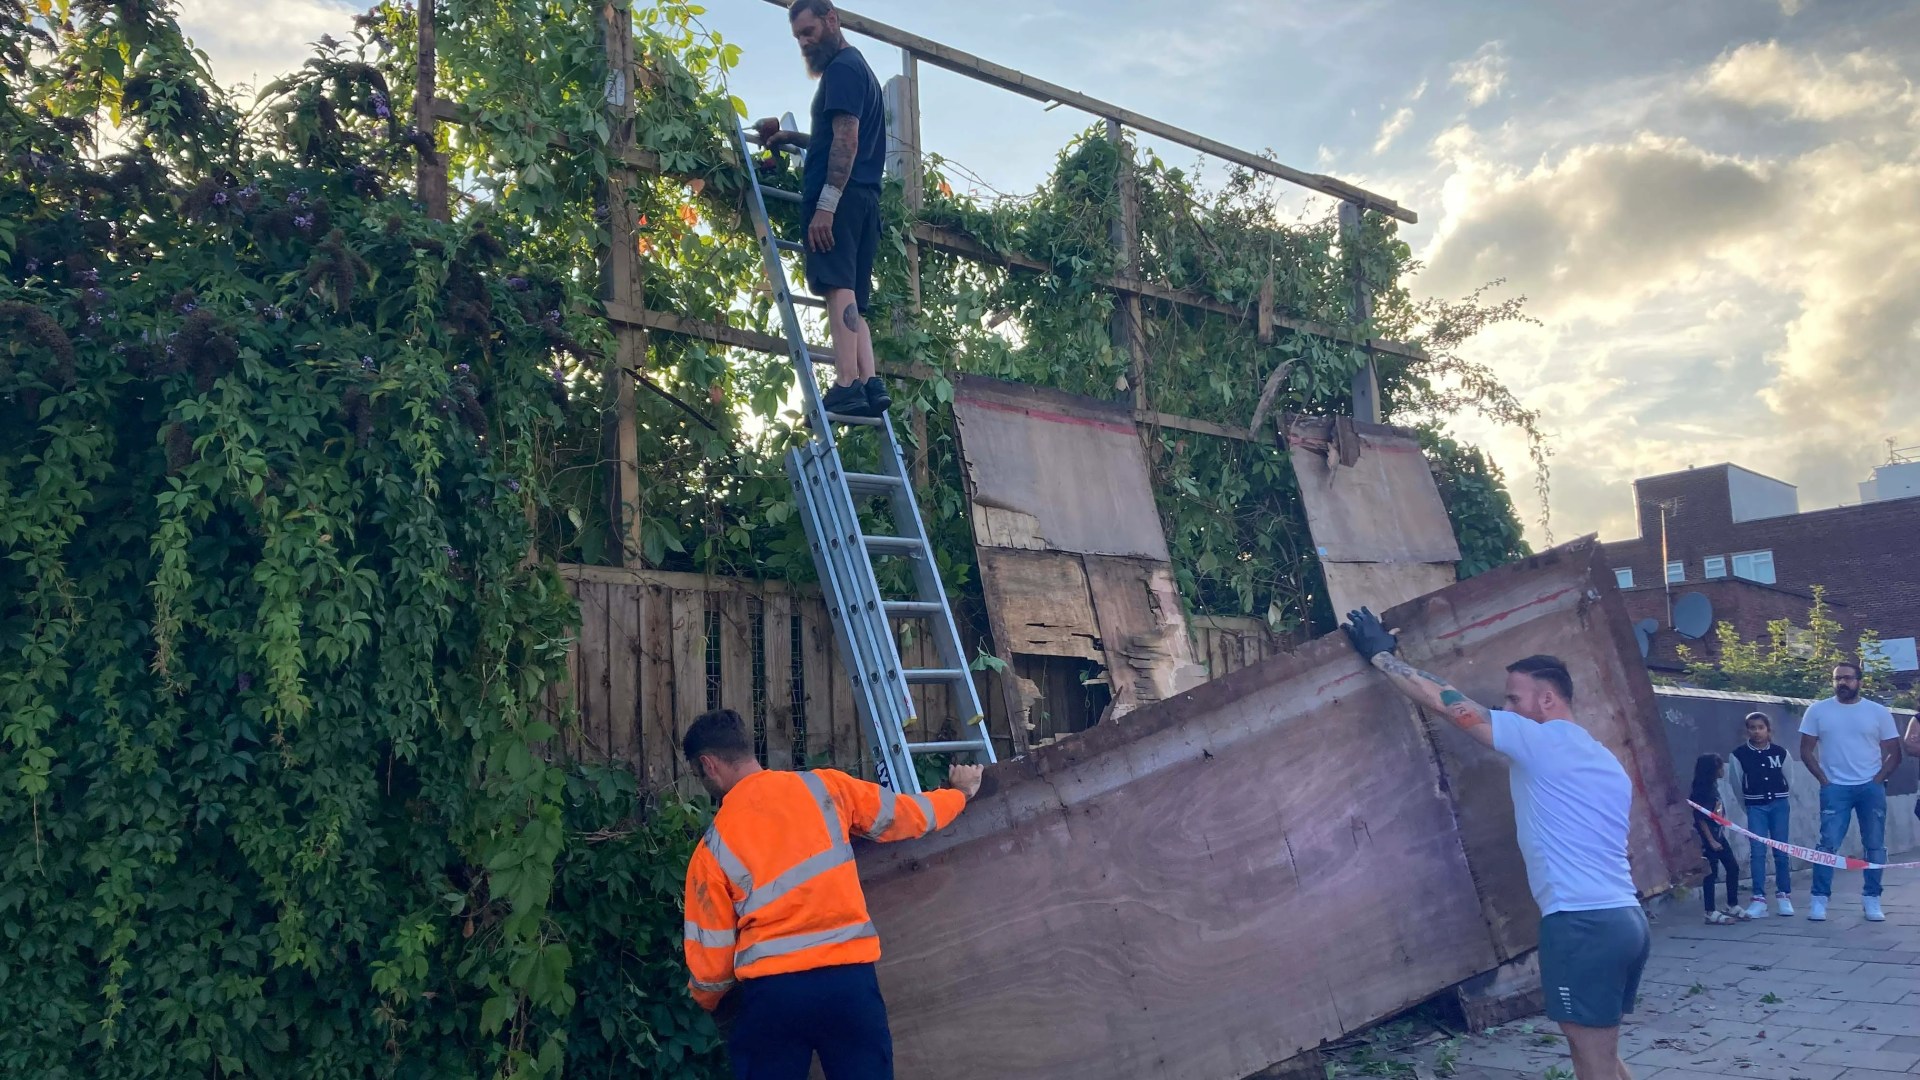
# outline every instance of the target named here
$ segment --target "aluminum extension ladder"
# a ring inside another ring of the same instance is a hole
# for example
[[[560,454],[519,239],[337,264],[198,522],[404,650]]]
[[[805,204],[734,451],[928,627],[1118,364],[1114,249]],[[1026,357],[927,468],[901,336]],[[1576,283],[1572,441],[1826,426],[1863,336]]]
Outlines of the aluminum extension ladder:
[[[748,205],[762,252],[766,278],[777,306],[804,401],[804,415],[812,437],[786,454],[785,466],[797,500],[843,663],[875,756],[878,781],[899,793],[920,793],[914,755],[970,753],[983,762],[995,761],[991,738],[890,417],[867,418],[826,413],[815,377],[814,363],[831,361],[832,353],[806,343],[794,304],[825,307],[819,300],[792,295],[781,253],[804,251],[803,245],[774,235],[765,200],[801,203],[801,194],[761,185],[747,127],[738,130],[739,150],[749,178]],[[919,722],[910,686],[941,685],[951,688],[968,737],[945,741],[913,741],[909,735]],[[848,472],[843,468],[834,426],[870,427],[879,439],[879,473]],[[936,648],[938,668],[905,669],[899,656],[894,621],[918,620]],[[872,561],[878,557],[910,559],[915,593],[909,600],[882,596]],[[884,505],[878,517],[892,521],[892,534],[867,534],[860,519],[861,507],[876,498]]]

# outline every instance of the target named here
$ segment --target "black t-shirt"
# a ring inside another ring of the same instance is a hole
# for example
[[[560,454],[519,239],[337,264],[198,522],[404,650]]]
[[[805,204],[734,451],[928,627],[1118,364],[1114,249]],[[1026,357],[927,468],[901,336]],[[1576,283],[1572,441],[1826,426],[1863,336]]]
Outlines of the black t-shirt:
[[[858,146],[848,184],[877,187],[882,183],[885,157],[886,123],[881,86],[858,49],[847,45],[829,63],[822,75],[811,108],[811,130],[803,180],[804,201],[812,203],[825,186],[832,139],[832,115],[846,113],[858,119]]]
[[[1744,743],[1733,750],[1733,755],[1740,765],[1742,774],[1742,801],[1748,805],[1762,805],[1788,797],[1787,752],[1780,744],[1773,743],[1763,750],[1754,749],[1750,744]]]

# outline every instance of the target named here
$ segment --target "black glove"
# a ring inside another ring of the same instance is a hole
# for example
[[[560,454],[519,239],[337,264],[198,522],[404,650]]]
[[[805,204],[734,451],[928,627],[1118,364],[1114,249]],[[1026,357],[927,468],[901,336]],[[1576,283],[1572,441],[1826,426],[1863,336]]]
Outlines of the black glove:
[[[1397,647],[1397,639],[1367,607],[1348,612],[1348,622],[1342,626],[1355,649],[1369,662],[1379,653],[1393,653]]]

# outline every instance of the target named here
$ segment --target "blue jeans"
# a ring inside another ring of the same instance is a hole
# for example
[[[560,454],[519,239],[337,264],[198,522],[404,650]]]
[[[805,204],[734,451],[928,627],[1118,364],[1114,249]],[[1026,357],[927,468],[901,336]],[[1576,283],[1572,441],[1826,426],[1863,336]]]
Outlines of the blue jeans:
[[[1789,842],[1791,801],[1784,796],[1765,804],[1746,806],[1746,827],[1754,834],[1784,843]],[[1785,852],[1769,848],[1758,841],[1750,841],[1752,894],[1757,900],[1765,897],[1766,861],[1770,849],[1774,863],[1776,896],[1791,894],[1791,859]]]
[[[1885,847],[1886,794],[1884,785],[1878,782],[1859,785],[1824,785],[1820,793],[1821,823],[1818,850],[1829,853],[1837,852],[1847,833],[1852,815],[1858,817],[1864,858],[1868,862],[1885,863],[1887,855]],[[1831,897],[1834,869],[1823,866],[1814,866],[1812,894],[1817,897]],[[1863,873],[1862,897],[1879,897],[1882,891],[1882,870],[1868,870]]]

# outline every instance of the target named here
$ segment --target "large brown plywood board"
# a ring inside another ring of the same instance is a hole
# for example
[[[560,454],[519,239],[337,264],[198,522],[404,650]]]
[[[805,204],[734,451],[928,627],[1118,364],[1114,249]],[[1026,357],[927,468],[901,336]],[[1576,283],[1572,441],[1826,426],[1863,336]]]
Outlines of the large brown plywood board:
[[[1166,561],[1170,558],[1156,510],[1144,452],[1129,410],[1058,391],[974,377],[961,378],[953,407],[960,432],[979,545],[1132,556]]]
[[[1486,906],[1526,887],[1507,808],[1504,836],[1497,825],[1507,777],[1480,778],[1437,758],[1477,763],[1423,719],[1337,637],[1318,640],[989,771],[989,788],[951,828],[920,842],[862,849],[862,878],[885,945],[881,970],[902,1075],[918,1077],[1239,1079],[1495,967],[1518,939],[1512,927],[1496,932]],[[1664,769],[1664,737],[1617,597],[1607,592],[1590,542],[1493,572],[1388,613],[1409,652],[1482,696],[1509,660],[1553,647],[1590,691],[1577,717],[1624,757],[1636,783],[1634,867],[1643,888],[1662,888],[1678,869],[1685,820]],[[1484,788],[1456,804],[1464,783]]]

